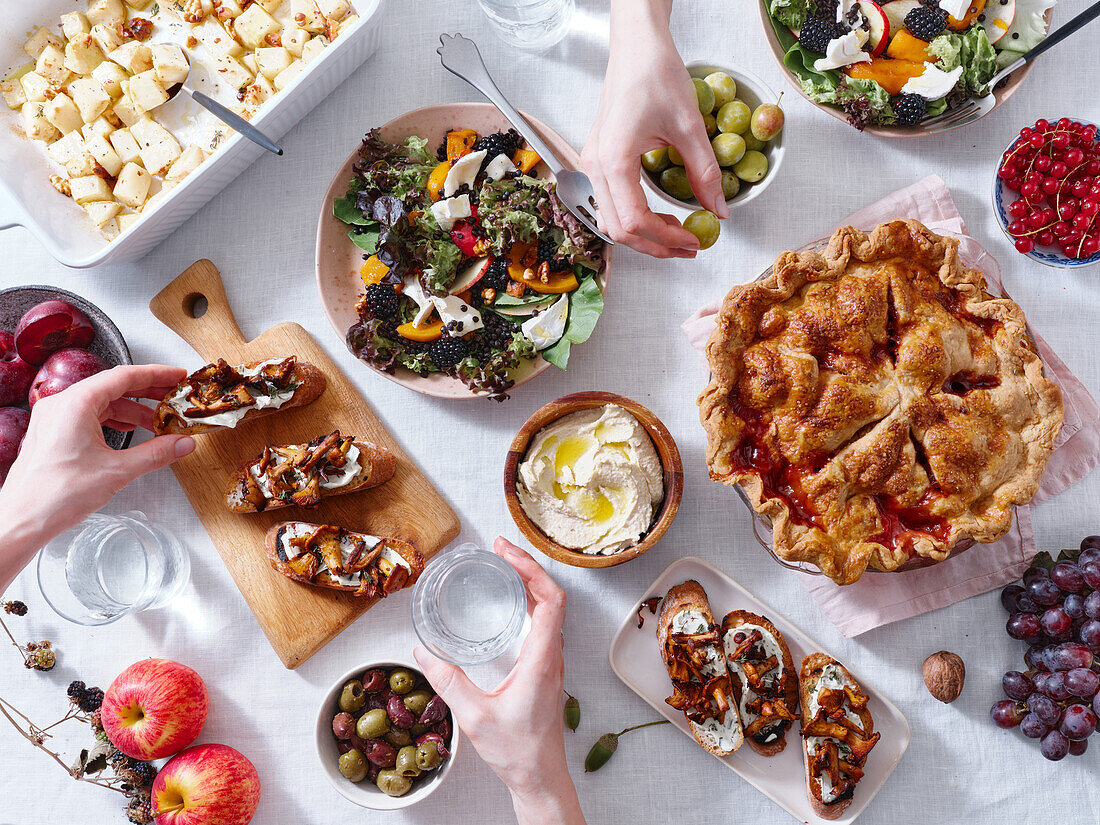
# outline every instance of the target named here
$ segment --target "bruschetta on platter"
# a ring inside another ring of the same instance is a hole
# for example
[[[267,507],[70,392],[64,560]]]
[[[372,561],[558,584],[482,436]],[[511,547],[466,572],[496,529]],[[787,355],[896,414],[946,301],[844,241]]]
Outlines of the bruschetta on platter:
[[[268,560],[275,570],[293,580],[319,587],[352,593],[358,597],[383,598],[413,584],[424,569],[424,557],[411,545],[404,541],[349,531],[337,526],[287,520],[273,526],[266,533],[265,544]]]
[[[226,493],[226,503],[229,510],[239,513],[254,513],[290,506],[314,507],[325,497],[346,494],[382,484],[393,476],[397,458],[388,450],[350,436],[342,436],[338,430],[304,444],[294,445],[267,446],[259,457],[239,468],[229,482]]]
[[[230,429],[245,421],[286,409],[312,403],[326,388],[325,376],[316,366],[289,356],[233,366],[221,359],[205,366],[188,376],[167,394],[154,410],[154,429],[157,434],[182,434],[195,435],[218,429]]]
[[[787,730],[798,717],[799,679],[787,644],[779,630],[766,617],[744,610],[728,612],[721,625],[721,638],[736,700],[736,704],[748,744],[755,751],[765,756],[774,756],[785,748]]]
[[[839,818],[851,803],[868,756],[881,736],[874,730],[873,719],[867,707],[868,697],[845,667],[824,653],[816,652],[806,657],[800,666],[799,689],[802,710],[801,730],[808,797],[814,812],[822,818],[831,820]]]
[[[662,656],[673,686],[673,695],[664,700],[672,707],[684,712],[693,736],[705,750],[717,756],[724,756],[736,751],[744,741],[742,725],[736,706],[720,637],[705,591],[697,581],[689,580],[670,588],[663,600],[657,623],[657,636]]]

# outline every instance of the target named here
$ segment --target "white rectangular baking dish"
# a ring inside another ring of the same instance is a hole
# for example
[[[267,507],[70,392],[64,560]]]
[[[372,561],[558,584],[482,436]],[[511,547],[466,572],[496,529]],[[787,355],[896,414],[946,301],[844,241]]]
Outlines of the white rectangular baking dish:
[[[81,268],[135,260],[146,254],[250,165],[265,151],[237,133],[232,133],[211,156],[145,214],[134,227],[111,241],[102,236],[80,207],[54,189],[48,180],[52,171],[43,144],[25,138],[18,111],[10,111],[0,101],[0,230],[22,225],[32,232],[58,261],[70,267]],[[353,0],[360,21],[331,43],[284,91],[265,105],[251,122],[276,141],[326,97],[376,50],[381,38],[380,17],[383,0]],[[73,0],[42,0],[38,2],[5,3],[4,31],[0,33],[0,73],[29,60],[22,48],[27,36],[39,24],[52,29],[62,13],[74,10]],[[182,94],[166,106],[185,101]]]
[[[763,603],[718,568],[696,557],[683,557],[668,566],[638,600],[637,604],[652,596],[663,597],[671,586],[693,578],[704,587],[717,622],[731,610],[747,610],[768,617],[784,636],[797,669],[806,655],[818,651],[833,655],[772,608]],[[624,619],[609,648],[609,662],[614,673],[653,708],[691,738],[685,716],[663,701],[673,690],[656,639],[656,617],[643,609],[644,626],[638,629],[638,613],[632,610]],[[803,824],[827,822],[816,815],[808,802],[801,739],[797,725],[788,730],[786,749],[772,757],[761,756],[745,745],[727,757],[712,757],[699,747],[698,759],[716,758]],[[853,669],[849,669],[869,698],[868,706],[881,739],[869,755],[863,779],[859,782],[851,805],[832,823],[851,825],[882,788],[907,749],[911,737],[909,723],[899,709]],[[843,657],[833,656],[843,664],[848,667]]]

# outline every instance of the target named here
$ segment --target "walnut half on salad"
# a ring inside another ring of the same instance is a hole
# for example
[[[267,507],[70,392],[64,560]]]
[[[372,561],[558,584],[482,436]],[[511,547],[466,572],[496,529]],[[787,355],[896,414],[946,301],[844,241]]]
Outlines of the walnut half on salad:
[[[401,366],[421,375],[444,373],[460,380],[477,393],[502,401],[514,383],[510,373],[524,361],[538,357],[565,369],[571,345],[588,339],[604,306],[597,277],[604,267],[603,244],[562,207],[552,182],[531,175],[540,159],[514,130],[482,135],[468,129],[452,129],[433,155],[425,140],[413,135],[400,144],[385,143],[374,130],[365,136],[346,196],[334,202],[334,216],[350,226],[349,238],[365,252],[361,273],[365,289],[357,305],[359,319],[347,332],[347,345],[358,358],[388,373]]]
[[[1047,13],[1056,0],[815,0],[763,0],[778,39],[784,50],[783,62],[809,98],[816,102],[842,109],[856,129],[872,126],[914,127],[927,117],[935,117],[973,97],[985,96],[994,74],[1040,42],[1047,34]]]

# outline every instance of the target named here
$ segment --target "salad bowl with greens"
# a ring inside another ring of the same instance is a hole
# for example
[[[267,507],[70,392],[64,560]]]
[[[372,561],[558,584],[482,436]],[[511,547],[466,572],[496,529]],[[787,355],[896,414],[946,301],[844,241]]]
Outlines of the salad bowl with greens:
[[[791,82],[802,95],[826,111],[862,131],[889,137],[917,137],[925,133],[921,123],[989,93],[992,76],[1046,38],[1053,0],[757,0],[768,43]],[[1018,88],[1032,64],[1026,64],[993,91],[999,106]]]
[[[486,104],[451,104],[418,109],[368,133],[330,185],[318,230],[317,271],[322,302],[334,327],[357,358],[398,383],[432,396],[507,399],[509,390],[552,365],[565,370],[574,346],[589,339],[601,314],[610,250],[566,211],[556,197],[554,180],[536,155],[493,107]],[[567,163],[577,164],[577,153],[547,127],[530,119],[545,141]]]

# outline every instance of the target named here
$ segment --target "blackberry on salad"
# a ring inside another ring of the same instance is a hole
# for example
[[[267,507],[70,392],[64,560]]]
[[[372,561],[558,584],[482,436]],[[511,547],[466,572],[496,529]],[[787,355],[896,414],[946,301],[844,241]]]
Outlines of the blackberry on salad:
[[[470,129],[451,129],[434,154],[423,138],[413,136],[398,144],[386,143],[375,130],[368,133],[361,146],[347,194],[334,202],[334,215],[349,226],[349,238],[365,252],[360,273],[366,289],[357,304],[358,320],[347,332],[348,348],[363,361],[391,374],[399,367],[424,375],[441,372],[460,380],[477,393],[502,401],[514,383],[512,373],[525,362],[539,357],[565,369],[571,345],[588,339],[604,305],[597,278],[604,266],[603,243],[566,211],[555,194],[554,183],[534,176],[539,157],[514,130],[481,135]]]

